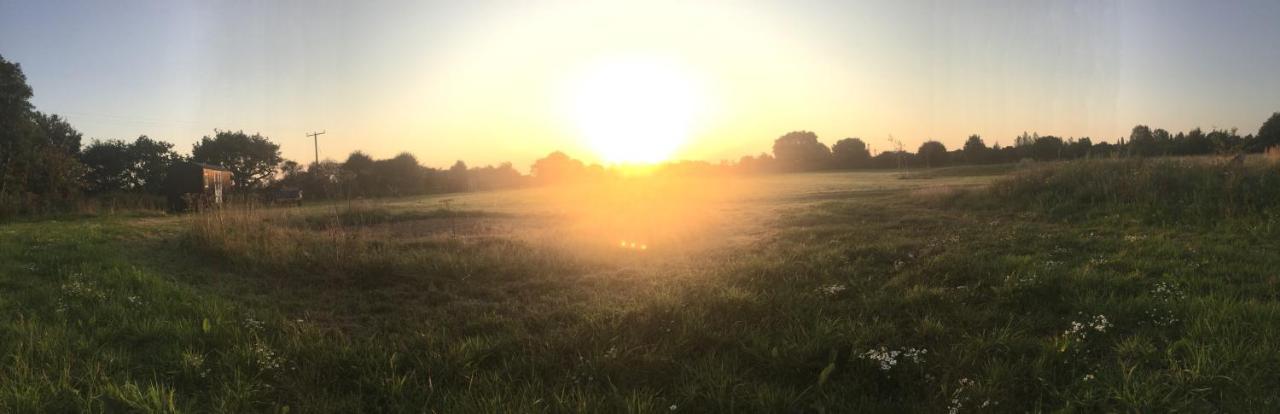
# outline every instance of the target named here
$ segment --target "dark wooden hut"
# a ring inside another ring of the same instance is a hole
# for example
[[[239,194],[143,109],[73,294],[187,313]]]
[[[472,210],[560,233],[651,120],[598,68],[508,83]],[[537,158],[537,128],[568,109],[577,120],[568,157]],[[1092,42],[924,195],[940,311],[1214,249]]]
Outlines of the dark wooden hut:
[[[166,179],[165,186],[171,211],[197,211],[221,206],[224,201],[225,195],[233,186],[232,175],[231,171],[222,166],[193,162],[176,163],[169,169]]]

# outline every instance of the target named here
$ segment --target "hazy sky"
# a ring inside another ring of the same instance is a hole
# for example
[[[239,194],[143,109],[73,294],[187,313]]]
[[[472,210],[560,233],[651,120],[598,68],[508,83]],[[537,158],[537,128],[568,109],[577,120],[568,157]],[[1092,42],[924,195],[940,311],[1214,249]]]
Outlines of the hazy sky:
[[[533,160],[557,148],[589,161],[598,158],[563,109],[564,95],[585,67],[616,56],[640,56],[680,66],[705,97],[706,108],[675,157],[716,161],[768,150],[771,140],[790,130],[813,130],[826,144],[847,136],[860,136],[877,150],[886,149],[890,133],[912,148],[929,137],[955,148],[972,132],[1006,145],[1021,131],[1112,140],[1140,122],[1176,131],[1197,127],[1237,127],[1250,134],[1280,105],[1280,1],[832,1],[442,2],[200,1],[0,1],[0,55],[23,66],[40,110],[64,115],[89,138],[132,138],[142,134],[176,143],[180,152],[216,128],[260,132],[281,144],[285,157],[310,162],[313,147],[305,132],[322,129],[321,157],[340,159],[357,148],[382,158],[407,150],[429,165],[443,168],[458,158],[475,165],[512,161],[524,171]]]

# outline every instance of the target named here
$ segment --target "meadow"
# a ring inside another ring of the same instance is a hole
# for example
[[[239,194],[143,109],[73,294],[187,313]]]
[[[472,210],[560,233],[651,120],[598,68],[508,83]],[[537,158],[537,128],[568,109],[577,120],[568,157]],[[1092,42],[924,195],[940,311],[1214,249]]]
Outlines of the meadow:
[[[300,208],[233,208],[208,214],[175,216],[147,212],[0,223],[0,367],[0,412],[771,412],[1280,411],[1280,254],[1280,220],[1280,166],[1261,158],[1239,166],[1208,159],[1155,160],[1087,160],[1033,165],[939,169],[919,173],[843,172],[671,180],[632,178],[617,182],[496,192],[313,204]]]

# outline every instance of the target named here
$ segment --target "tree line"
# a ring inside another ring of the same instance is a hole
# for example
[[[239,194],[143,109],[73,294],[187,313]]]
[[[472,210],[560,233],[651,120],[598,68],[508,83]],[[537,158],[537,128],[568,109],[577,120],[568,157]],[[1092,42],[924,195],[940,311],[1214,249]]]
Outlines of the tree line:
[[[771,153],[743,157],[732,167],[744,172],[772,172],[861,169],[929,168],[951,165],[1012,163],[1025,160],[1050,161],[1105,157],[1139,157],[1250,153],[1262,152],[1280,143],[1280,113],[1273,113],[1263,124],[1258,133],[1242,136],[1234,129],[1214,129],[1206,132],[1198,128],[1174,134],[1162,129],[1141,125],[1134,126],[1128,137],[1119,137],[1115,143],[1105,142],[1094,143],[1090,137],[1073,138],[1024,133],[1014,138],[1012,145],[1002,146],[997,142],[990,145],[979,135],[970,135],[960,148],[950,149],[937,140],[928,140],[921,144],[914,153],[903,150],[900,143],[890,139],[891,150],[872,155],[868,144],[860,138],[843,138],[829,147],[818,140],[817,134],[807,131],[789,132],[774,141]]]
[[[31,104],[32,91],[19,65],[0,58],[0,216],[15,213],[47,211],[84,197],[111,194],[163,194],[166,173],[174,163],[192,161],[223,166],[232,172],[236,190],[247,191],[285,187],[302,189],[307,198],[346,198],[400,196],[509,188],[530,185],[623,177],[620,169],[585,163],[558,151],[535,161],[527,177],[506,162],[497,166],[469,167],[461,160],[445,170],[422,166],[413,155],[405,152],[388,159],[375,159],[357,150],[341,162],[327,160],[305,166],[281,157],[279,146],[263,135],[220,129],[194,143],[189,157],[175,152],[173,144],[142,135],[131,141],[112,139],[92,141],[82,146],[83,136],[62,117],[37,111]],[[1261,152],[1280,143],[1280,113],[1274,113],[1255,134],[1240,136],[1235,129],[1192,130],[1175,134],[1140,124],[1114,143],[1025,133],[1013,138],[1012,145],[989,144],[979,135],[971,135],[960,148],[950,149],[937,140],[926,140],[913,153],[904,149],[900,141],[889,139],[890,150],[873,154],[868,143],[859,138],[844,138],[827,147],[812,131],[793,131],[775,139],[770,152],[715,164],[703,161],[666,162],[653,168],[652,174],[677,176],[859,169],[927,168],[953,165],[1065,160],[1094,157],[1144,157]]]
[[[246,192],[283,187],[301,188],[308,198],[337,198],[376,197],[507,188],[525,185],[529,179],[507,162],[497,166],[469,167],[460,160],[447,170],[422,166],[412,154],[404,153],[388,159],[375,159],[359,151],[351,153],[344,162],[323,161],[306,167],[281,157],[279,145],[262,135],[228,130],[216,130],[193,145],[189,156],[176,153],[173,144],[143,135],[132,140],[108,139],[83,143],[83,135],[61,117],[37,111],[30,101],[33,94],[20,65],[0,57],[0,216],[63,210],[84,198],[122,194],[163,195],[167,172],[177,162],[196,162],[223,166],[232,172],[234,191]]]

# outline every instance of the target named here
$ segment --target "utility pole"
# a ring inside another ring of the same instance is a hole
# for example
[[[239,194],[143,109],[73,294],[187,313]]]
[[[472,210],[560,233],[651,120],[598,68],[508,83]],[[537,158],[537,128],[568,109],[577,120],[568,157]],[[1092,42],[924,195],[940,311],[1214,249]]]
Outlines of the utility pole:
[[[317,166],[319,162],[318,153],[318,135],[326,134],[325,130],[320,132],[314,132],[306,134],[308,137],[312,137],[314,142],[315,148],[315,162]]]

